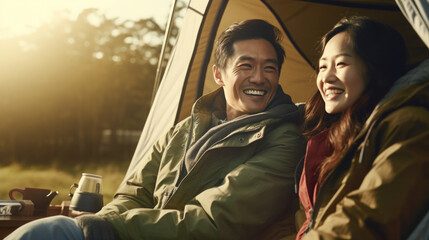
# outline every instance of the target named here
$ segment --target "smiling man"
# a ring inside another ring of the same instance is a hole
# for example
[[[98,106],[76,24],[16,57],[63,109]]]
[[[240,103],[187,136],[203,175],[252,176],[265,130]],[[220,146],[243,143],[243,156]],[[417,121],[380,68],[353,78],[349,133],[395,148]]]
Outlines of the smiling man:
[[[227,64],[217,63],[213,67],[214,78],[217,84],[223,87],[226,100],[226,111],[227,119],[230,120],[245,114],[262,112],[274,98],[276,93],[279,77],[279,64],[276,51],[271,43],[264,39],[249,39],[234,42],[233,47],[234,54],[228,59]],[[280,50],[279,55],[283,54]]]
[[[72,219],[64,217],[47,218],[25,225],[6,239],[66,239],[71,236],[76,239],[249,239],[267,230],[278,218],[293,219],[297,206],[297,197],[294,193],[294,180],[295,166],[303,156],[305,146],[298,126],[299,116],[298,109],[278,84],[280,71],[285,53],[279,42],[281,38],[279,30],[263,20],[247,20],[233,25],[223,32],[216,43],[213,73],[215,80],[221,87],[217,90],[196,100],[190,117],[177,124],[161,138],[145,156],[135,173],[118,190],[114,199],[95,215],[85,215]],[[281,231],[283,235],[295,234],[295,226],[293,221]],[[262,238],[274,238],[266,235],[258,235]]]

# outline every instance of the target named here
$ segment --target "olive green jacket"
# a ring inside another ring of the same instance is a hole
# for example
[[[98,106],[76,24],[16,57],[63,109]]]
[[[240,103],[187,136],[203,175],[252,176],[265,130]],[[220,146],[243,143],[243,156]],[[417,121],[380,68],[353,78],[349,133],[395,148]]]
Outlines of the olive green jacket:
[[[310,230],[302,239],[363,239],[367,240],[376,239],[405,239],[429,209],[429,80],[425,83],[409,86],[397,92],[392,98],[376,109],[365,124],[355,143],[345,154],[338,166],[320,188],[313,209]]]
[[[222,89],[201,98],[194,104],[192,116],[179,123],[154,145],[151,152],[147,153],[132,177],[120,187],[113,201],[107,205],[97,214],[109,221],[121,239],[248,239],[264,229],[283,213],[287,212],[291,215],[295,214],[296,196],[294,192],[294,171],[297,163],[304,153],[304,146],[301,134],[297,126],[293,121],[298,120],[298,110],[293,103],[281,105],[289,109],[286,115],[274,117],[242,126],[229,132],[226,136],[207,148],[195,161],[185,177],[178,182],[181,169],[185,167],[184,160],[189,148],[205,135],[212,125],[212,115],[219,100],[224,107],[225,103]]]

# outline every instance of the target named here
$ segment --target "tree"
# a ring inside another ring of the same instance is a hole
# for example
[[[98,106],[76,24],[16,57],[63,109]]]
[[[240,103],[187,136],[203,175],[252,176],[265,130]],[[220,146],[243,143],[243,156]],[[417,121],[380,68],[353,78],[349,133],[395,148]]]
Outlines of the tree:
[[[0,73],[0,133],[4,137],[0,139],[0,161],[6,162],[17,161],[26,163],[73,162],[101,161],[102,158],[129,159],[136,145],[136,132],[141,130],[149,110],[153,83],[164,30],[152,19],[143,19],[136,21],[121,21],[107,18],[96,9],[85,9],[75,20],[71,20],[66,12],[58,12],[56,20],[51,23],[46,23],[29,35],[0,40],[0,65],[3,70]],[[173,38],[177,36],[178,28],[175,23]],[[167,51],[172,49],[171,41]]]

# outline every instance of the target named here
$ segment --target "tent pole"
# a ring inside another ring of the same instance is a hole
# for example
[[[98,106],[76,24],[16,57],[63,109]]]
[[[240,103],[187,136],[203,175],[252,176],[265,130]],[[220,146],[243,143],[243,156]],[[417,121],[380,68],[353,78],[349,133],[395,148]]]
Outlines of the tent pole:
[[[169,16],[169,19],[167,23],[163,42],[157,68],[156,73],[153,89],[151,103],[152,104],[154,100],[155,96],[160,84],[161,80],[162,67],[164,60],[165,50],[167,43],[168,45],[168,40],[170,36],[174,14],[175,9],[177,1],[178,0],[173,0]]]

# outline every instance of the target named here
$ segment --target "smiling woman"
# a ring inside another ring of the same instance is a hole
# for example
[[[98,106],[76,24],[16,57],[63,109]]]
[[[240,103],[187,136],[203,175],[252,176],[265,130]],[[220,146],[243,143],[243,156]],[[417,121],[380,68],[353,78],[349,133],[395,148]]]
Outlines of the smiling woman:
[[[319,72],[317,78],[317,85],[325,104],[325,111],[330,114],[338,113],[342,112],[351,107],[354,103],[361,95],[365,88],[367,81],[365,80],[366,74],[366,69],[363,61],[353,49],[353,45],[348,34],[342,32],[332,38],[328,43],[320,60],[319,67]]]
[[[304,217],[297,239],[345,238],[363,239],[372,238],[405,239],[427,211],[428,201],[427,186],[427,173],[424,169],[428,164],[427,152],[428,142],[423,140],[429,137],[429,121],[428,102],[429,84],[426,74],[418,80],[412,81],[418,68],[427,69],[424,62],[405,76],[407,54],[405,42],[399,32],[386,24],[361,16],[342,18],[321,40],[321,54],[317,84],[319,89],[306,104],[304,122],[304,134],[309,138],[299,186],[299,195]],[[397,197],[397,192],[401,192],[401,197]]]

